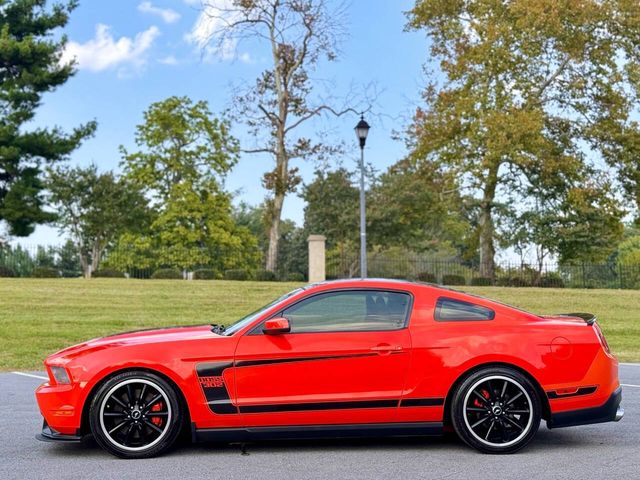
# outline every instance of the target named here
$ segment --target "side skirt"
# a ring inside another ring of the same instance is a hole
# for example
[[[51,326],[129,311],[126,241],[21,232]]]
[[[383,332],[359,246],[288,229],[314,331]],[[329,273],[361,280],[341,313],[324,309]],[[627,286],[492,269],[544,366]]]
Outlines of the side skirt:
[[[439,422],[418,422],[414,423],[349,424],[339,425],[310,425],[263,427],[226,428],[198,429],[192,422],[192,437],[195,442],[238,442],[254,440],[278,440],[336,438],[384,437],[389,436],[399,437],[422,436],[438,436],[443,434],[443,424]]]

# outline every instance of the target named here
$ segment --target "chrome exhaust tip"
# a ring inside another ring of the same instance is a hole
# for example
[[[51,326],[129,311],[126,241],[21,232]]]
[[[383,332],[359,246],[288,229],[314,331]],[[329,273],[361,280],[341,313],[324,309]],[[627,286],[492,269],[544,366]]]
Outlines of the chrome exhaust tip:
[[[622,406],[618,406],[614,420],[614,421],[618,422],[619,421],[623,418],[624,414],[624,410]]]

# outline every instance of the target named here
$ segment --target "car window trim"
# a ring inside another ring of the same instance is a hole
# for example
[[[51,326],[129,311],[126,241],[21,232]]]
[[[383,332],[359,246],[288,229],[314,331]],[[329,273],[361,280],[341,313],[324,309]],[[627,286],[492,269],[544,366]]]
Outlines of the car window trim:
[[[443,323],[450,322],[479,322],[494,321],[496,314],[495,310],[487,306],[451,297],[443,296],[439,296],[436,300],[434,307],[433,315],[434,321]],[[438,319],[437,313],[439,308],[438,305],[441,300],[446,300],[468,305],[475,307],[480,307],[489,310],[491,313],[491,318],[479,319],[475,318],[475,319],[470,318],[464,319]]]
[[[283,315],[284,310],[292,307],[302,302],[321,295],[345,292],[388,292],[405,294],[409,296],[409,302],[403,326],[399,328],[380,330],[340,330],[309,332],[291,332],[286,335],[316,334],[347,333],[380,332],[391,332],[403,330],[408,328],[413,311],[414,297],[413,293],[407,290],[394,288],[368,287],[348,287],[346,288],[339,288],[317,292],[299,299],[287,305],[273,313],[257,323],[255,327],[249,328],[246,335],[264,335],[262,327],[266,321]]]

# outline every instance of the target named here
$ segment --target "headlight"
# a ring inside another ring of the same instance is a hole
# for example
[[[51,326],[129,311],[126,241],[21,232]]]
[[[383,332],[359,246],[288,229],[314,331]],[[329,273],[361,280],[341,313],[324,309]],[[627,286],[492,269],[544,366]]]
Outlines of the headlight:
[[[50,368],[52,375],[55,380],[56,384],[70,384],[70,379],[68,373],[64,367],[56,366],[51,366]]]

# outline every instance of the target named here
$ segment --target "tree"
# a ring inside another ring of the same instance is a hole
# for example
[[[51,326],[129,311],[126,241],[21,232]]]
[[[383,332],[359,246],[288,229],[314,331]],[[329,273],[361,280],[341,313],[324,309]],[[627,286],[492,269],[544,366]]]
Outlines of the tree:
[[[96,165],[85,168],[79,167],[72,168],[66,167],[51,168],[48,173],[47,187],[50,192],[50,201],[58,213],[55,221],[61,232],[70,235],[77,249],[84,276],[89,279],[92,273],[99,268],[100,262],[106,249],[114,244],[121,234],[130,231],[141,231],[148,225],[150,218],[147,202],[140,190],[125,178],[118,178],[111,172],[99,173]]]
[[[337,109],[322,101],[313,98],[314,86],[308,74],[315,69],[322,58],[332,61],[336,59],[337,41],[341,30],[342,14],[340,9],[331,11],[326,0],[232,0],[228,2],[205,2],[204,15],[208,16],[213,29],[210,39],[216,39],[218,48],[224,51],[241,39],[256,38],[268,45],[270,52],[270,67],[259,76],[254,86],[235,95],[234,102],[235,117],[245,122],[257,141],[256,146],[244,151],[266,154],[274,160],[274,168],[263,176],[263,186],[271,193],[267,203],[269,216],[269,243],[266,259],[266,270],[276,271],[277,264],[280,223],[284,201],[287,194],[295,191],[301,180],[297,168],[291,168],[291,161],[300,158],[306,159],[335,154],[337,150],[334,146],[320,142],[314,142],[298,131],[312,119],[326,113],[341,115],[354,110],[350,108]]]
[[[10,235],[27,236],[34,231],[34,225],[52,220],[53,216],[44,209],[42,166],[63,160],[96,130],[95,122],[86,123],[67,134],[57,127],[28,130],[24,127],[33,119],[43,94],[53,90],[67,81],[74,72],[72,63],[61,63],[61,55],[67,38],[63,36],[56,40],[51,39],[55,30],[66,25],[71,11],[76,7],[77,2],[56,3],[50,10],[46,10],[46,0],[0,0],[0,210],[0,220],[8,224]]]
[[[203,265],[210,266],[222,271],[233,268],[252,268],[259,258],[255,239],[247,229],[237,225],[231,215],[231,196],[222,189],[226,176],[238,158],[238,142],[229,132],[229,122],[213,117],[205,101],[195,103],[186,97],[171,97],[163,101],[152,104],[144,115],[145,122],[137,127],[135,141],[140,150],[132,153],[121,147],[125,175],[151,199],[155,215],[148,230],[139,236],[126,235],[119,244],[123,248],[129,248],[142,253],[133,257],[148,263],[148,250],[155,251],[155,266],[167,266],[190,269]]]
[[[411,28],[423,29],[430,35],[432,58],[439,60],[444,79],[441,83],[432,82],[425,91],[425,107],[417,110],[410,133],[413,144],[412,158],[436,162],[454,171],[479,198],[479,250],[482,276],[494,276],[495,208],[498,199],[506,197],[520,204],[525,203],[528,188],[541,178],[548,179],[585,171],[583,167],[591,159],[614,162],[616,149],[629,153],[634,148],[635,134],[622,135],[635,129],[630,115],[638,106],[640,17],[636,15],[637,2],[588,0],[577,2],[569,0],[477,0],[446,2],[419,0],[409,15]]]
[[[337,247],[344,253],[348,245],[355,246],[359,238],[359,190],[354,186],[352,178],[353,174],[342,168],[333,171],[316,170],[313,181],[304,186],[300,196],[305,200],[306,204],[304,211],[304,228],[310,234],[321,234],[327,237],[327,245],[329,249]]]

